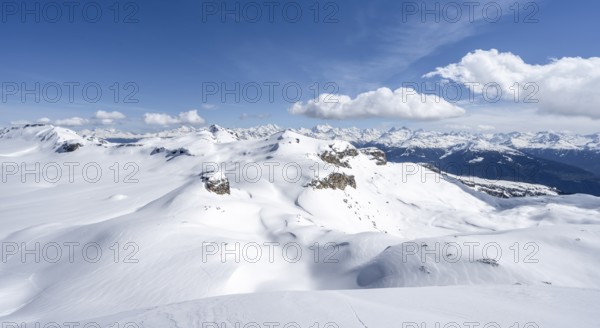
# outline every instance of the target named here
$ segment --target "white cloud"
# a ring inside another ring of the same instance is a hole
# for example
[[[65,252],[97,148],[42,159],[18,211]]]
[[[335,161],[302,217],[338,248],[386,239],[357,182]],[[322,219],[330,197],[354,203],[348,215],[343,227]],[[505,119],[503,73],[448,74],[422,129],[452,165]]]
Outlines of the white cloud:
[[[67,118],[63,119],[59,119],[52,121],[50,118],[44,117],[37,120],[38,123],[51,124],[62,126],[79,126],[89,124],[99,124],[108,125],[113,124],[115,120],[122,119],[126,117],[122,113],[114,111],[110,112],[99,110],[94,115],[93,119],[88,119],[77,117]]]
[[[481,124],[477,126],[477,129],[481,131],[489,131],[497,129],[495,127],[490,125]]]
[[[214,110],[219,109],[217,108],[219,107],[214,104],[203,104],[202,107],[203,109],[210,110]]]
[[[101,110],[99,110],[95,113],[94,118],[101,120],[115,120],[122,119],[126,118],[126,116],[120,112],[116,111],[109,112]]]
[[[594,118],[600,118],[600,91],[600,58],[565,57],[560,59],[555,59],[544,65],[534,65],[526,63],[520,57],[509,52],[502,53],[495,49],[487,51],[477,50],[464,56],[459,63],[454,63],[437,69],[423,77],[439,76],[464,84],[474,92],[479,94],[483,92],[483,86],[487,84],[491,87],[487,89],[488,99],[495,96],[495,85],[499,86],[502,93],[502,98],[506,100],[537,105],[540,112],[567,115],[579,115]],[[466,83],[478,83],[478,85],[470,85]]]
[[[163,125],[182,124],[201,125],[205,124],[205,120],[197,114],[197,110],[191,110],[191,111],[179,113],[178,117],[171,116],[167,114],[161,113],[144,113],[144,123],[151,125]]]
[[[330,61],[316,52],[310,66],[311,70],[316,62],[319,66],[318,71],[323,73],[323,80],[334,81],[346,90],[352,91],[374,89],[382,85],[380,81],[395,80],[404,71],[410,68],[412,64],[439,51],[443,47],[455,44],[469,37],[484,33],[490,28],[494,28],[501,22],[515,22],[514,10],[518,1],[519,8],[528,8],[528,15],[520,14],[519,22],[539,20],[538,2],[532,4],[536,6],[531,8],[532,0],[495,0],[484,2],[471,2],[471,6],[466,6],[469,2],[435,1],[398,1],[394,2],[380,1],[363,2],[364,10],[357,13],[356,26],[360,29],[349,32],[344,41],[346,45],[358,51],[366,47],[370,50],[368,58],[353,56],[351,60],[345,60],[339,56]],[[458,7],[457,11],[452,10]]]
[[[271,117],[271,114],[267,113],[252,114],[244,113],[242,114],[241,114],[239,118],[240,120],[253,119],[260,119],[258,120],[266,119]]]
[[[301,102],[295,104],[288,110],[290,114],[326,119],[348,119],[382,117],[418,120],[431,120],[463,116],[465,110],[446,101],[440,97],[433,95],[418,94],[414,89],[406,88],[400,88],[393,91],[387,87],[359,94],[355,99],[345,95],[322,94],[318,99],[309,100],[306,104]]]
[[[164,125],[177,124],[180,122],[178,118],[171,116],[167,114],[155,113],[145,113],[144,116],[144,121],[146,124],[153,125]]]
[[[106,125],[110,125],[114,123],[114,120],[112,119],[101,119],[99,120],[101,124]]]
[[[201,125],[205,123],[204,119],[198,115],[197,110],[192,110],[187,112],[183,112],[179,114],[179,119],[181,123],[185,123],[195,125]]]
[[[78,117],[73,117],[71,118],[55,120],[54,124],[61,126],[80,126],[88,123],[89,121],[85,119]]]
[[[21,125],[30,124],[31,122],[27,120],[19,120],[15,121],[11,121],[10,124],[13,125]]]

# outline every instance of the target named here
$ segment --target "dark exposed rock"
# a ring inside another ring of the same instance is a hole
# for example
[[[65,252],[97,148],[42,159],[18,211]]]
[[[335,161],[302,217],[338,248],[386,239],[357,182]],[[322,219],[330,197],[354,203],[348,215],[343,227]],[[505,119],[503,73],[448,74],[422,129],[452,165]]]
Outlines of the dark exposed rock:
[[[478,183],[461,178],[459,181],[472,188],[492,196],[500,198],[527,197],[557,195],[561,192],[555,188],[524,184],[520,186],[516,186],[512,187],[499,185],[491,183],[488,184],[484,183]]]
[[[71,143],[65,142],[55,151],[58,153],[64,153],[73,152],[83,146],[82,144],[78,143]]]
[[[525,183],[515,184],[503,184],[502,181],[495,181],[491,180],[487,182],[483,179],[475,180],[468,176],[451,176],[444,172],[434,165],[426,163],[420,163],[418,164],[438,174],[443,177],[449,177],[450,180],[457,181],[473,189],[495,197],[502,198],[524,197],[547,196],[553,196],[561,194],[561,191],[556,188],[545,186]]]
[[[214,135],[215,134],[221,132],[225,132],[230,135],[236,139],[240,139],[240,136],[235,132],[229,129],[227,129],[217,125],[211,125],[208,129],[208,131]]]
[[[376,165],[386,165],[387,163],[387,159],[385,154],[386,153],[381,150],[375,147],[368,147],[370,148],[365,148],[359,149],[360,152],[368,156],[370,160],[374,160],[376,163]]]
[[[152,151],[150,155],[160,154],[161,153],[165,153],[165,157],[172,159],[173,158],[184,155],[187,156],[192,156],[187,149],[183,148],[180,148],[172,150],[167,149],[163,147],[159,147],[161,148],[156,148]]]
[[[481,259],[475,260],[478,262],[490,265],[494,267],[495,267],[499,266],[498,262],[494,259],[486,258]]]
[[[116,146],[117,148],[128,147],[141,147],[144,145],[140,144],[120,144]]]
[[[44,124],[27,124],[23,126],[23,128],[36,127],[42,127],[47,125]]]
[[[229,182],[226,178],[225,180],[220,180],[216,182],[212,181],[207,181],[206,183],[206,189],[216,194],[222,195],[226,194],[230,195],[230,189]]]
[[[318,189],[335,189],[344,190],[348,186],[353,187],[351,188],[356,188],[356,184],[355,179],[353,175],[347,175],[343,173],[332,173],[328,175],[328,176],[321,180],[313,180],[310,184],[311,187]]]
[[[159,147],[161,148],[157,148],[153,149],[151,153],[150,154],[151,156],[162,152],[164,152],[167,150],[163,147]]]
[[[322,152],[319,156],[324,162],[342,167],[351,168],[348,162],[347,163],[347,158],[351,157],[355,157],[358,155],[358,151],[354,148],[349,147],[344,150],[338,150],[334,149],[333,145],[330,145],[331,150]]]
[[[269,152],[273,152],[277,151],[280,147],[281,146],[277,143],[273,144],[271,144],[263,147],[260,149]]]
[[[216,194],[221,195],[230,194],[230,185],[227,177],[221,175],[217,173],[211,172],[201,173],[201,179],[205,184],[207,190]]]

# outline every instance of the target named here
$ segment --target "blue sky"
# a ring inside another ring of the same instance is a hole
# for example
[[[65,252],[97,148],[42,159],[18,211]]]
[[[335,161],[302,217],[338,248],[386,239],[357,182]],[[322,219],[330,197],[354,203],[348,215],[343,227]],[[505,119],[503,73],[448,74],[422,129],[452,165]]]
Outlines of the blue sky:
[[[105,121],[105,125],[125,129],[157,129],[165,126],[144,124],[145,113],[161,113],[177,119],[180,113],[195,110],[203,119],[189,122],[239,127],[273,123],[288,127],[309,126],[325,123],[338,126],[379,127],[403,126],[431,129],[489,129],[500,130],[547,129],[592,132],[598,124],[596,109],[583,109],[577,116],[559,108],[550,112],[536,106],[555,107],[549,100],[532,106],[503,100],[494,104],[480,100],[459,106],[465,110],[461,117],[424,119],[404,115],[372,113],[365,115],[327,117],[322,107],[316,115],[307,114],[291,115],[287,110],[298,100],[305,102],[322,93],[337,93],[351,97],[383,87],[394,90],[404,85],[453,79],[446,76],[423,78],[424,74],[460,61],[467,54],[479,49],[511,53],[531,65],[547,65],[552,58],[598,56],[600,48],[598,40],[600,3],[590,1],[519,1],[519,16],[515,17],[515,1],[478,1],[471,22],[468,7],[459,1],[462,18],[453,21],[456,13],[447,1],[293,1],[282,1],[272,8],[269,1],[147,1],[127,2],[81,2],[69,18],[69,9],[58,2],[62,16],[57,16],[57,8],[47,6],[47,1],[2,2],[0,34],[4,44],[0,53],[3,94],[0,108],[2,125],[47,118],[52,122],[78,116],[86,120],[82,128],[101,124],[92,118],[98,110],[121,113],[127,118]],[[450,11],[438,11],[439,23],[433,14],[421,16],[422,5],[435,10],[436,4]],[[238,13],[222,15],[222,8],[233,10]],[[504,15],[494,19],[497,7]],[[69,84],[74,92],[72,99],[68,98]],[[234,89],[238,90],[224,95],[224,89]],[[296,97],[296,90],[302,90],[302,97]],[[490,10],[482,17],[484,5]],[[88,92],[87,97],[82,94],[85,84]],[[566,95],[579,95],[571,89]],[[96,98],[98,88],[103,94]],[[55,93],[59,86],[62,96]],[[257,16],[257,7],[263,15]]]

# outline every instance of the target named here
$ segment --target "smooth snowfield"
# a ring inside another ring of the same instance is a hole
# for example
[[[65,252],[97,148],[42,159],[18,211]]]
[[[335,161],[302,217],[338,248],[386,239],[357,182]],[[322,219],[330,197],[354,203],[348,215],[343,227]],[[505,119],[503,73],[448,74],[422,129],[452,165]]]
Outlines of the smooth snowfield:
[[[292,292],[240,295],[233,297],[219,297],[144,310],[127,312],[108,317],[98,318],[90,321],[106,326],[117,323],[121,325],[143,323],[144,327],[283,327],[344,327],[353,328],[376,327],[408,327],[412,328],[443,327],[541,327],[547,328],[580,327],[598,327],[597,313],[590,304],[597,302],[600,296],[598,290],[552,287],[497,286],[491,287],[469,286],[452,286],[448,287],[436,287],[342,291]]]
[[[313,322],[336,322],[339,327],[400,326],[406,316],[412,322],[459,321],[537,323],[539,327],[592,326],[598,323],[593,311],[600,300],[600,198],[584,195],[500,199],[484,194],[412,163],[379,165],[365,154],[344,157],[345,166],[326,163],[319,154],[330,151],[342,152],[354,148],[346,142],[314,139],[288,130],[245,141],[233,132],[219,127],[137,138],[129,144],[107,142],[103,139],[81,137],[72,131],[50,126],[37,126],[1,131],[0,140],[3,180],[0,195],[2,259],[0,266],[0,322],[64,322],[94,320],[109,325],[110,320],[143,322],[146,327],[173,325],[199,327],[205,319],[222,322],[302,322],[302,328]],[[332,171],[354,177],[357,188],[319,189],[308,186],[315,180],[326,178]],[[220,195],[210,192],[201,177],[206,172],[229,179],[230,194]],[[71,152],[57,152],[67,142],[82,145]],[[61,170],[60,179],[55,173],[57,165]],[[271,319],[268,313],[282,313]]]

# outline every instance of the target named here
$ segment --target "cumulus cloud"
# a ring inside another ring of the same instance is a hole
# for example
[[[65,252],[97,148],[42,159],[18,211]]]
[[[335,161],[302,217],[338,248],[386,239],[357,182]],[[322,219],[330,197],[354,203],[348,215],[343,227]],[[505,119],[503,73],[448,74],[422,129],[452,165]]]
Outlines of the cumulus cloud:
[[[383,117],[416,120],[432,120],[462,116],[466,112],[462,108],[450,103],[438,96],[418,93],[413,89],[407,88],[400,88],[393,91],[387,87],[359,94],[355,99],[345,95],[321,94],[318,99],[311,100],[306,103],[300,102],[296,103],[288,110],[290,114],[326,119],[349,119]]]
[[[600,57],[587,58],[575,57],[567,57],[555,59],[544,65],[534,65],[526,63],[522,58],[509,52],[499,52],[496,48],[488,51],[482,50],[477,50],[468,54],[462,58],[460,62],[437,68],[423,77],[431,77],[438,76],[463,84],[473,92],[480,94],[490,92],[490,99],[496,99],[497,90],[501,90],[501,98],[510,101],[536,104],[541,112],[565,115],[579,115],[594,118],[600,118],[600,92],[597,91],[600,86]]]
[[[178,118],[167,114],[161,113],[144,113],[144,123],[151,125],[163,125],[182,124],[201,125],[205,124],[205,120],[197,114],[197,110],[191,110],[191,111],[179,113]]]
[[[111,120],[117,120],[126,118],[126,116],[120,112],[116,111],[109,112],[101,110],[99,110],[94,114],[94,118],[101,120]]]
[[[73,118],[59,119],[54,121],[54,124],[61,126],[80,126],[88,123],[90,122],[86,119],[78,117],[71,117]]]
[[[200,125],[205,124],[205,120],[201,117],[198,115],[197,110],[192,110],[187,112],[183,112],[179,114],[179,120],[183,123],[191,124],[196,125]]]
[[[175,124],[179,123],[179,119],[175,117],[171,116],[167,114],[155,113],[145,113],[144,116],[144,121],[146,124],[153,125],[166,125]]]

